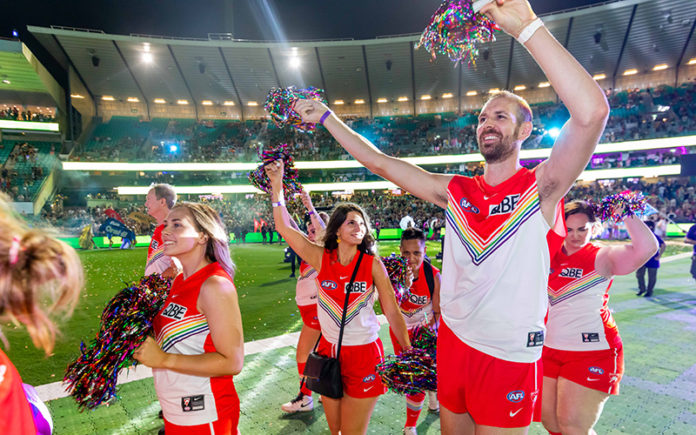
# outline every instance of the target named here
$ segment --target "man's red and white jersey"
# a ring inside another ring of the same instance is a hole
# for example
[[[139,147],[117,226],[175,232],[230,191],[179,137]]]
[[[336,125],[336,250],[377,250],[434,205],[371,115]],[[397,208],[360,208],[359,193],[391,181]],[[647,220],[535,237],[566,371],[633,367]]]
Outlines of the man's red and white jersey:
[[[420,267],[417,276],[408,292],[408,297],[403,299],[399,305],[401,311],[404,317],[407,328],[410,329],[422,324],[432,319],[434,315],[433,310],[430,290],[428,287],[424,271],[424,267],[432,267],[434,281],[440,272],[435,266],[426,266],[424,261]]]
[[[299,269],[300,274],[297,281],[296,290],[296,302],[298,306],[312,305],[317,303],[317,296],[318,292],[316,279],[318,275],[316,269],[315,269],[303,260],[302,259]]]
[[[162,232],[165,226],[163,223],[155,228],[149,247],[145,271],[145,277],[156,273],[161,274],[171,266],[172,262],[170,257],[164,255],[164,246],[162,238]]]
[[[321,269],[318,274],[317,281],[319,285],[318,294],[318,316],[322,334],[327,341],[337,345],[345,300],[346,290],[360,254],[357,252],[350,264],[344,266],[338,261],[337,250],[325,250],[322,259]],[[352,288],[350,293],[348,306],[346,311],[345,326],[343,334],[342,345],[350,346],[368,344],[378,339],[379,323],[374,310],[374,304],[377,296],[372,277],[372,266],[374,259],[373,255],[364,254]]]
[[[454,176],[448,186],[448,201],[441,295],[441,314],[450,329],[466,344],[493,357],[515,362],[536,362],[541,356],[545,330],[544,320],[548,305],[546,291],[550,261],[549,249],[546,237],[550,227],[541,212],[535,172],[523,168],[498,186],[489,186],[481,176],[472,177]],[[557,211],[557,220],[562,215]]]
[[[197,303],[202,284],[212,276],[221,276],[232,281],[231,276],[215,261],[185,279],[181,273],[174,280],[169,294],[161,310],[154,319],[153,326],[156,341],[164,352],[185,355],[197,355],[216,351],[205,315],[197,311]],[[207,424],[236,411],[240,404],[235,390],[232,376],[206,377],[188,375],[165,369],[153,369],[154,384],[165,418],[173,424],[185,426]]]
[[[608,308],[609,292],[613,280],[599,275],[595,269],[595,260],[600,247],[589,243],[569,257],[561,251],[552,259],[548,286],[549,312],[547,327],[547,336],[545,345],[554,349],[574,351],[602,350],[620,346],[621,342],[617,326]]]

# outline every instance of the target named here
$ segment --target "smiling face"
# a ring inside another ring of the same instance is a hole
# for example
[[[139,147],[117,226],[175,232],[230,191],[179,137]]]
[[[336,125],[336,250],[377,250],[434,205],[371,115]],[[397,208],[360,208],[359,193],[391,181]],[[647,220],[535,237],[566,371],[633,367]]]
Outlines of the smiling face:
[[[407,260],[408,264],[416,277],[423,262],[425,255],[425,243],[419,239],[407,239],[401,241],[400,248],[400,254]]]
[[[521,125],[517,117],[517,103],[507,98],[497,98],[488,102],[482,110],[479,116],[477,130],[477,140],[480,152],[484,157],[487,163],[494,163],[502,161],[517,153],[520,143],[520,131]]]
[[[366,225],[361,213],[354,211],[349,211],[345,220],[339,228],[336,234],[341,241],[341,243],[346,243],[354,245],[359,245],[363,240],[366,234]]]
[[[167,216],[164,222],[165,226],[162,233],[162,237],[164,245],[164,254],[171,257],[181,256],[192,251],[198,246],[207,244],[207,236],[198,230],[189,211],[182,207],[175,207]]]
[[[311,242],[315,242],[316,240],[316,229],[311,220],[307,223],[307,237]]]
[[[565,239],[564,246],[568,254],[571,254],[579,250],[589,242],[592,234],[592,226],[587,215],[583,213],[577,213],[571,215],[566,218],[567,235]]]
[[[148,193],[146,197],[145,206],[148,214],[154,217],[160,213],[166,206],[166,202],[165,198],[157,199],[157,197],[154,189],[151,189]]]

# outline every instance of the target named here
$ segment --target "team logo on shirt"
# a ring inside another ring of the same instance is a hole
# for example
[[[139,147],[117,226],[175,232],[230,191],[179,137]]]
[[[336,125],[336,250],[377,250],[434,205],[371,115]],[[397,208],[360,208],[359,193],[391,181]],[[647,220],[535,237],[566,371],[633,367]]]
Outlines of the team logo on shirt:
[[[158,246],[158,241],[154,239],[152,239],[151,244],[150,246],[152,250],[156,250]]]
[[[321,282],[321,287],[327,290],[333,290],[337,288],[337,283],[331,280],[325,280]]]
[[[171,302],[164,310],[161,315],[165,317],[177,320],[182,320],[188,308],[184,306]]]
[[[351,286],[349,290],[349,284],[351,283],[345,283],[344,293],[349,291],[352,293],[365,293],[367,289],[367,283],[365,282],[357,281],[353,283],[352,288]]]
[[[514,210],[516,205],[520,198],[520,194],[513,194],[505,197],[499,204],[495,205],[490,205],[489,212],[489,216],[505,214],[509,214]]]
[[[408,301],[415,305],[426,305],[428,301],[428,296],[424,295],[421,296],[412,294],[413,293],[409,293],[408,297]]]
[[[514,403],[518,403],[522,401],[523,400],[525,396],[525,392],[521,390],[515,390],[517,391],[512,391],[507,394],[507,400]]]
[[[560,277],[573,278],[582,278],[583,274],[583,269],[579,268],[564,268],[559,275]]]
[[[477,207],[473,206],[468,200],[467,198],[462,198],[460,201],[460,208],[464,211],[474,213],[479,213],[480,211]]]

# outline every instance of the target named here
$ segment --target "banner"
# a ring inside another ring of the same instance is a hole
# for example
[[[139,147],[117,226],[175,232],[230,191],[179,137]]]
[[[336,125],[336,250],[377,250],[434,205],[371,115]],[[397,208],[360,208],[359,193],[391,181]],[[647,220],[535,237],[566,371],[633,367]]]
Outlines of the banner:
[[[147,224],[155,222],[155,219],[149,215],[145,213],[134,211],[127,215],[128,218],[138,222],[141,223]]]
[[[109,237],[117,237],[126,238],[130,240],[135,240],[135,233],[131,230],[123,223],[113,218],[109,218],[100,226],[99,231],[106,234],[108,238]]]

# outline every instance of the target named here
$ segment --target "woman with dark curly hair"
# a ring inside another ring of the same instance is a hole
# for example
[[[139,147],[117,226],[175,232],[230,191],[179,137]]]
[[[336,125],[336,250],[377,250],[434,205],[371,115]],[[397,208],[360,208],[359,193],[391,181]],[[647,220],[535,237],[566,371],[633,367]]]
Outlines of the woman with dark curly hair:
[[[344,396],[338,399],[321,396],[331,434],[362,434],[366,432],[370,417],[379,396],[387,391],[376,372],[375,366],[383,360],[383,347],[378,335],[380,327],[373,306],[377,298],[400,345],[405,349],[411,347],[405,323],[396,302],[395,294],[384,266],[375,252],[375,241],[372,235],[368,217],[359,205],[351,203],[341,203],[336,206],[327,225],[322,245],[310,241],[304,234],[292,227],[283,197],[283,161],[276,161],[266,165],[266,173],[271,181],[274,218],[277,230],[297,254],[318,271],[318,316],[322,334],[316,352],[327,357],[336,357],[347,290],[349,294],[339,358]],[[351,278],[355,273],[353,285],[349,286]]]

